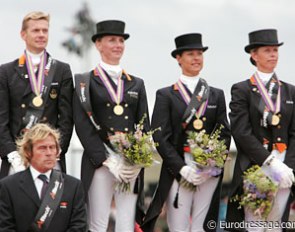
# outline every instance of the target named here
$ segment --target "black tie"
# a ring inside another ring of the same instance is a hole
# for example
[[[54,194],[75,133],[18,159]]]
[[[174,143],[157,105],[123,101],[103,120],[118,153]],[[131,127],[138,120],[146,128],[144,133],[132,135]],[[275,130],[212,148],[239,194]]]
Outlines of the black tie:
[[[41,199],[42,201],[44,197],[48,187],[48,179],[46,175],[42,174],[41,173],[38,177],[41,181],[42,179],[43,185],[41,191]]]

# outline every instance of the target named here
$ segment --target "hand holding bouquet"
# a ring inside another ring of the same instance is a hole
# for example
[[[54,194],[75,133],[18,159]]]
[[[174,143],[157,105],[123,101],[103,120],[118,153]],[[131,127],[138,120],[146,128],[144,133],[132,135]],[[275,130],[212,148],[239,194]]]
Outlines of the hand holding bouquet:
[[[220,140],[220,135],[223,125],[221,125],[220,128],[216,129],[211,135],[207,134],[205,130],[198,132],[189,132],[187,142],[189,147],[185,147],[185,160],[188,165],[195,168],[195,170],[198,174],[203,176],[205,180],[212,176],[217,176],[221,173],[225,163],[227,159],[228,151],[224,140]],[[188,182],[184,179],[181,179],[180,184],[189,189],[194,190],[196,189],[196,185]]]
[[[274,199],[278,190],[278,182],[271,179],[265,174],[263,168],[257,165],[253,165],[253,166],[245,171],[243,177],[243,187],[244,193],[240,196],[235,196],[232,200],[239,201],[240,207],[245,207],[245,209],[250,211],[253,215],[257,216],[262,219],[266,219],[271,211],[273,205]]]
[[[144,133],[143,123],[146,117],[146,113],[137,125],[136,125],[134,133],[129,133],[117,132],[109,137],[110,142],[116,154],[115,158],[118,159],[121,164],[122,171],[121,176],[124,183],[118,183],[117,187],[119,191],[130,191],[130,181],[134,179],[138,174],[141,168],[145,168],[149,167],[153,164],[154,160],[154,156],[157,152],[156,148],[157,144],[153,140],[152,136],[154,132],[158,130],[158,129]]]

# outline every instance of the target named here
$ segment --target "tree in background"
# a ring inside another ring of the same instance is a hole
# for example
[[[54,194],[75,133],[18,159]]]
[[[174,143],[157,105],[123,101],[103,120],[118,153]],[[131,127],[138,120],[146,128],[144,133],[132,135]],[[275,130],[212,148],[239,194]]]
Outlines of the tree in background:
[[[95,30],[95,25],[94,21],[91,16],[90,13],[87,3],[85,2],[82,7],[75,15],[75,17],[74,26],[66,29],[70,32],[70,37],[66,40],[62,42],[62,46],[70,52],[68,53],[73,53],[79,56],[79,57],[83,57],[91,46],[92,45],[91,36],[94,34]]]

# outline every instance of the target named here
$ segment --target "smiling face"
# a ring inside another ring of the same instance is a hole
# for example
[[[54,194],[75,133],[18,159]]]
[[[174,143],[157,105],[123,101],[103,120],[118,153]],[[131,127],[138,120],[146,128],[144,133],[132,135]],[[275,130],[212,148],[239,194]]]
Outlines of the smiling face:
[[[33,145],[32,150],[30,155],[31,157],[30,164],[38,171],[42,173],[44,173],[52,169],[55,165],[57,161],[58,153],[58,148],[55,140],[53,136],[49,134],[45,139],[39,140],[33,143]]]
[[[47,20],[43,19],[36,20],[30,19],[30,20],[26,22],[26,28],[21,31],[21,36],[23,40],[24,40],[26,44],[26,48],[31,52],[35,54],[41,53],[46,47],[48,43],[48,37],[49,23]]]
[[[279,55],[278,50],[278,46],[264,46],[256,49],[254,49],[251,51],[251,55],[252,59],[256,62],[257,69],[262,72],[267,73],[272,73],[274,70],[277,64]]]
[[[182,70],[182,73],[187,76],[195,76],[199,74],[203,67],[203,51],[201,50],[187,50],[189,51],[184,51],[179,55],[176,56],[176,58]]]
[[[96,40],[96,47],[100,53],[101,57],[104,62],[108,64],[115,65],[119,64],[121,58],[123,54],[125,47],[125,41],[123,37],[122,36],[110,35],[106,35],[101,38]]]

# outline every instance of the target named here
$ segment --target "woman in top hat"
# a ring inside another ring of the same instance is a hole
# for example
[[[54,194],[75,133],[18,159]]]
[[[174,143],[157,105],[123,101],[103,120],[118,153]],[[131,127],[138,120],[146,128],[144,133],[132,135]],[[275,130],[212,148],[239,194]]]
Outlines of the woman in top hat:
[[[227,119],[225,99],[223,91],[213,87],[209,87],[204,79],[200,77],[200,73],[203,67],[203,53],[209,48],[202,45],[202,35],[198,33],[192,33],[179,36],[175,38],[176,48],[171,54],[177,61],[181,69],[181,73],[177,82],[171,86],[157,90],[156,99],[152,120],[152,128],[162,127],[160,132],[154,134],[154,140],[159,143],[158,150],[163,160],[159,183],[155,194],[141,227],[146,232],[152,232],[158,217],[165,202],[167,207],[167,223],[170,231],[215,231],[206,225],[208,220],[213,220],[217,223],[218,216],[220,188],[221,188],[222,173],[215,176],[205,175],[197,171],[195,167],[190,161],[191,155],[185,151],[187,147],[187,131],[194,131],[199,132],[204,129],[208,135],[221,125],[225,126],[220,137],[226,141],[227,148],[230,144],[230,131]],[[180,184],[181,179],[185,180],[196,187],[195,190],[187,189]],[[200,103],[195,104],[194,99],[200,98]],[[196,113],[191,114],[192,111]]]
[[[293,169],[295,168],[295,109],[294,105],[295,99],[295,87],[280,80],[276,74],[275,70],[278,60],[279,47],[284,43],[278,43],[277,31],[273,29],[268,29],[264,30],[260,30],[249,33],[249,45],[245,46],[245,51],[250,54],[250,60],[253,65],[256,66],[256,70],[250,79],[234,84],[231,91],[232,99],[230,105],[230,119],[233,137],[235,141],[238,153],[233,176],[231,197],[243,193],[243,182],[242,175],[244,171],[253,165],[266,166],[269,171],[269,175],[276,174],[280,179],[279,189],[275,199],[273,208],[265,221],[278,222],[288,220],[289,211],[291,186],[294,181]],[[238,202],[229,201],[227,216],[227,220],[233,222],[239,222],[244,221],[253,222],[262,220],[243,208],[238,208]],[[247,228],[250,231],[263,231],[266,229],[257,227],[255,228]],[[234,231],[245,231],[246,228],[228,228]],[[281,231],[281,229],[271,230],[272,231]]]
[[[94,232],[108,231],[107,230],[113,196],[114,197],[116,208],[116,220],[115,231],[120,232],[129,232],[134,231],[135,221],[136,205],[139,205],[140,195],[143,189],[143,171],[138,168],[128,167],[122,165],[108,155],[115,153],[105,144],[109,144],[108,136],[117,132],[124,133],[132,132],[144,115],[148,115],[147,97],[143,80],[128,74],[121,67],[120,62],[125,46],[125,40],[129,39],[129,34],[124,33],[125,23],[117,20],[108,20],[97,23],[97,33],[91,37],[102,59],[95,68],[88,73],[82,75],[75,75],[76,93],[74,96],[74,121],[77,134],[84,148],[81,171],[81,179],[88,194],[89,231]],[[131,192],[121,192],[116,190],[115,185],[120,182],[130,183],[131,188]],[[145,129],[149,128],[149,118],[145,122]]]

